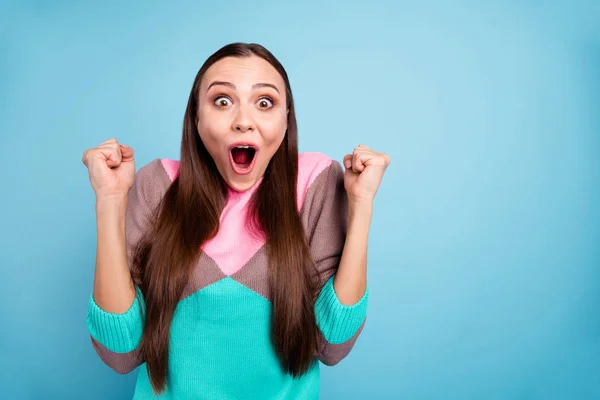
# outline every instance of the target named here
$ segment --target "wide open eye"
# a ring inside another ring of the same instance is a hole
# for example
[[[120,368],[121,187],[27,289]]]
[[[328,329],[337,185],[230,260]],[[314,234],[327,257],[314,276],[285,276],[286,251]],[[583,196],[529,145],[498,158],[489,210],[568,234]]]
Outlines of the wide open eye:
[[[258,107],[262,109],[268,109],[274,106],[273,100],[271,98],[267,97],[262,97],[264,98],[259,99],[257,103]]]
[[[226,107],[232,104],[231,100],[228,97],[224,96],[217,96],[219,97],[215,98],[214,103],[217,107]]]

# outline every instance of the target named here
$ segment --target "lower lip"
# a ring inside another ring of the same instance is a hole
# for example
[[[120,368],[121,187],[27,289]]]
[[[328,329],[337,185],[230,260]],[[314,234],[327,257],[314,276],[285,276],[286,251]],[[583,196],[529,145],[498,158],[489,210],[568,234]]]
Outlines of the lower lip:
[[[254,156],[251,162],[248,167],[244,168],[238,164],[234,162],[231,150],[230,149],[229,154],[230,163],[234,172],[239,175],[245,175],[250,174],[252,170],[257,159],[258,154],[258,150],[255,150]]]

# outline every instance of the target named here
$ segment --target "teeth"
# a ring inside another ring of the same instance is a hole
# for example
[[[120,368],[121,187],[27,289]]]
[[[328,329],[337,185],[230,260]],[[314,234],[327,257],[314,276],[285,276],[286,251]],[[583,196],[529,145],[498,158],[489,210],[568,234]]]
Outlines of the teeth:
[[[249,146],[235,146],[238,148],[243,148],[246,149],[251,147]]]

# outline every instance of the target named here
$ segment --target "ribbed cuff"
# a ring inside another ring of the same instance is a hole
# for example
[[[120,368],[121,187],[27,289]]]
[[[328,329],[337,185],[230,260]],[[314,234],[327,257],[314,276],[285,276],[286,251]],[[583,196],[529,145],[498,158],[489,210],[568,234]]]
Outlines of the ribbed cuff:
[[[91,336],[109,350],[118,353],[126,353],[135,350],[138,346],[142,338],[144,323],[140,307],[140,301],[143,309],[143,298],[140,290],[136,287],[136,297],[132,305],[126,312],[121,314],[108,312],[99,307],[91,294],[89,302],[86,324]]]
[[[368,297],[368,288],[359,301],[352,305],[345,305],[341,303],[334,289],[333,283],[335,274],[325,284],[315,304],[315,311],[317,323],[327,342],[334,344],[340,344],[345,342],[354,336],[362,324],[366,316]]]

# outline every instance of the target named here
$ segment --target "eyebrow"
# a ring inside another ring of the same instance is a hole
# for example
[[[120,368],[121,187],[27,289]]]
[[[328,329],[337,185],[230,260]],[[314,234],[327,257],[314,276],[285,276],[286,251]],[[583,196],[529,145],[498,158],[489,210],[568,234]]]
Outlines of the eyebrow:
[[[207,91],[212,87],[218,85],[226,86],[236,90],[236,86],[233,84],[229,82],[223,81],[214,81],[208,86]],[[269,83],[257,83],[252,86],[253,91],[255,89],[263,88],[267,87],[272,88],[279,93],[279,92],[278,88],[274,85]]]

